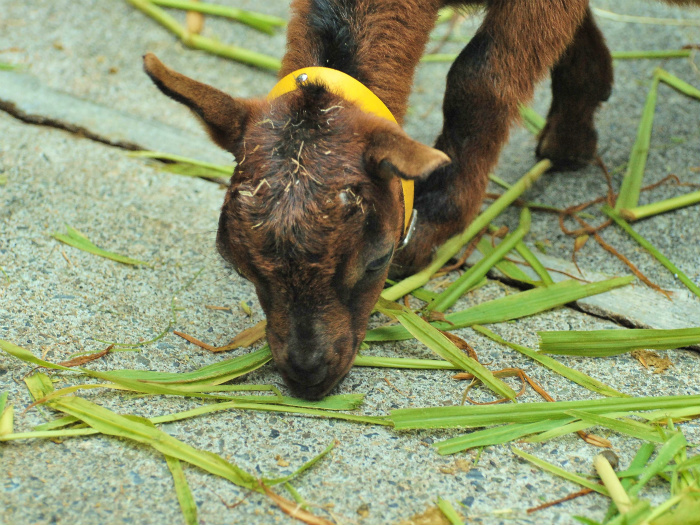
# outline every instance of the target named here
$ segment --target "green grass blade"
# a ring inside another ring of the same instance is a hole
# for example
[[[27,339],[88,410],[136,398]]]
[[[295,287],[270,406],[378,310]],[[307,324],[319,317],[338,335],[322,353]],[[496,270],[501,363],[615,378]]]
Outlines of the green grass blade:
[[[406,358],[395,358],[359,355],[355,359],[354,366],[377,367],[384,368],[407,369],[440,370],[460,370],[460,368],[445,360],[414,359]]]
[[[631,226],[614,212],[615,211],[605,205],[602,209],[615,223],[627,233],[641,246],[645,249],[676,277],[692,292],[700,298],[700,288],[683,272],[646,239],[631,228]],[[700,202],[700,192],[697,192],[698,202]]]
[[[281,62],[278,58],[236,46],[225,44],[213,39],[199,35],[194,34],[190,34],[183,42],[189,47],[203,51],[248,65],[258,67],[273,72],[277,72],[281,67]]]
[[[282,27],[286,25],[286,20],[273,16],[232,7],[202,2],[196,2],[189,0],[149,0],[154,4],[159,6],[198,12],[210,15],[223,17],[231,19],[247,25],[255,29],[270,34],[274,34],[275,27]]]
[[[42,367],[60,370],[73,370],[75,369],[51,363],[36,357],[29,351],[10,342],[0,339],[0,349],[10,355],[27,363],[37,365]]]
[[[610,397],[630,397],[629,395],[622,393],[582,372],[578,371],[560,363],[554,359],[544,355],[524,346],[515,344],[507,341],[498,335],[484,327],[479,325],[475,325],[471,328],[479,333],[495,341],[521,353],[532,359],[556,373],[568,379],[593,392]]]
[[[527,274],[515,263],[507,260],[502,260],[494,266],[509,279],[527,284],[532,286],[542,284],[535,281]],[[488,256],[494,252],[494,248],[488,239],[482,238],[477,245],[477,250],[482,253],[485,257]],[[523,242],[519,242],[515,245],[515,249],[518,250],[520,246],[524,246]]]
[[[679,432],[673,435],[661,448],[658,453],[656,458],[644,469],[640,475],[637,483],[631,487],[628,492],[631,497],[635,497],[644,486],[655,476],[667,467],[670,462],[678,452],[688,446],[688,444],[683,434]]]
[[[695,204],[700,203],[700,191],[696,191],[679,196],[648,204],[627,209],[620,209],[620,215],[628,220],[634,221],[642,219]]]
[[[58,418],[43,424],[35,426],[33,430],[38,431],[50,430],[54,430],[66,427],[75,424],[78,420],[71,416],[63,416],[65,417]]]
[[[8,392],[3,392],[0,396],[0,414],[2,414],[5,408],[8,396]]]
[[[658,90],[659,78],[654,76],[651,87],[646,100],[633,149],[628,164],[627,170],[622,182],[620,192],[615,204],[615,211],[625,208],[631,208],[637,206],[641,189],[644,172],[649,150]]]
[[[6,436],[12,434],[14,431],[14,409],[13,405],[7,405],[6,402],[8,395],[7,391],[0,396],[0,437]]]
[[[272,359],[268,344],[261,349],[233,358],[214,363],[193,371],[184,373],[175,373],[134,370],[117,370],[109,372],[113,377],[164,384],[184,384],[215,385],[223,383],[246,374],[261,367]]]
[[[380,297],[377,306],[379,311],[399,321],[413,336],[439,355],[456,366],[473,374],[485,385],[500,396],[510,399],[515,399],[516,394],[507,384],[494,376],[492,372],[475,360],[467,355],[437,329],[404,306],[384,300]]]
[[[51,407],[67,414],[75,416],[102,433],[132,440],[151,446],[162,453],[192,464],[215,475],[222,477],[239,486],[252,490],[258,490],[258,485],[255,477],[217,455],[209,452],[196,449],[149,425],[117,414],[100,406],[78,397],[64,397],[51,402]]]
[[[572,420],[572,417],[568,419],[552,420],[546,420],[527,423],[512,423],[476,431],[438,442],[432,444],[440,455],[448,455],[474,448],[505,443],[516,440],[535,433],[542,432],[564,425]]]
[[[630,398],[605,398],[581,401],[544,402],[490,405],[408,408],[392,410],[389,417],[397,429],[466,428],[474,428],[506,423],[526,423],[548,419],[569,419],[568,410],[581,410],[597,414],[617,412],[645,411],[693,407],[700,405],[700,395],[685,395]]]
[[[619,419],[599,414],[595,414],[579,410],[570,410],[569,414],[593,426],[598,426],[606,428],[622,434],[628,435],[645,441],[662,443],[664,441],[659,432],[650,425],[629,419]]]
[[[608,490],[603,485],[593,482],[588,479],[560,468],[532,455],[513,447],[510,449],[517,455],[546,471],[590,489],[603,495],[609,496]]]
[[[491,324],[524,317],[545,311],[594,295],[627,285],[634,281],[634,276],[629,276],[586,284],[582,284],[573,280],[563,281],[547,287],[542,287],[510,295],[475,306],[465,310],[446,315],[447,322],[432,323],[441,330],[451,330],[479,324]],[[365,341],[390,341],[411,339],[411,335],[403,326],[390,326],[369,330],[366,335]]]
[[[235,166],[229,166],[210,163],[191,158],[164,152],[145,150],[127,152],[127,156],[135,158],[144,158],[165,161],[171,161],[183,165],[205,168],[221,175],[231,176],[235,170]]]
[[[669,50],[646,50],[624,51],[611,52],[613,59],[619,59],[623,60],[628,59],[658,59],[681,58],[687,58],[691,56],[691,49],[671,49]]]
[[[450,523],[452,525],[465,525],[450,502],[438,496],[437,506],[445,517]]]
[[[578,331],[549,331],[537,332],[540,339],[540,352],[552,354],[598,357],[622,354],[637,349],[669,350],[696,344],[700,344],[700,328],[685,328],[664,330],[654,329],[630,329],[608,330]]]
[[[281,66],[281,61],[274,57],[235,46],[224,44],[213,39],[199,35],[190,33],[175,19],[163,10],[147,0],[125,0],[131,5],[153,19],[179,38],[186,46],[204,51],[250,65],[277,72]]]
[[[536,135],[540,133],[544,128],[546,123],[546,119],[537,113],[535,110],[528,106],[520,105],[519,109],[520,111],[520,115],[526,128],[532,133]]]
[[[554,282],[548,271],[526,244],[522,242],[516,245],[516,250],[531,267],[540,278],[545,286],[548,286],[554,284]]]
[[[432,311],[443,312],[452,305],[465,293],[483,279],[493,266],[497,263],[520,242],[530,229],[531,221],[531,216],[528,208],[523,208],[521,214],[519,227],[511,234],[506,237],[491,253],[480,260],[454,282],[443,292],[438,297],[434,302],[428,305],[427,310]]]
[[[168,467],[172,475],[177,497],[183,514],[184,520],[186,525],[198,525],[197,512],[197,508],[196,503],[192,494],[188,483],[185,477],[180,460],[168,455],[164,455]]]
[[[263,482],[268,485],[274,485],[287,483],[311,468],[332,451],[338,443],[338,441],[334,441],[323,450],[323,451],[313,458],[305,463],[299,468],[291,474],[280,478],[270,479],[263,479]]]
[[[700,90],[666,71],[660,68],[657,68],[654,73],[659,79],[661,81],[683,94],[700,100]],[[685,50],[689,52],[691,50]]]
[[[99,248],[92,243],[85,235],[69,226],[66,226],[67,234],[63,234],[56,232],[50,235],[59,241],[86,252],[116,261],[124,264],[133,265],[138,265],[153,266],[149,263]]]
[[[466,244],[473,238],[509,205],[519,197],[553,165],[549,160],[541,160],[533,168],[500,197],[479,215],[475,219],[462,233],[451,238],[438,249],[433,260],[428,267],[387,289],[382,292],[382,297],[391,301],[395,300],[426,284],[432,276],[438,271]]]

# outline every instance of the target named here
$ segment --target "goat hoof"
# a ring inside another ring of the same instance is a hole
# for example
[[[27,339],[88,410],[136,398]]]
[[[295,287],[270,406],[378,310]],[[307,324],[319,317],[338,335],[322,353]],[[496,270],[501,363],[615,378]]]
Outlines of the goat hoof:
[[[551,160],[555,170],[567,171],[580,169],[590,164],[596,159],[597,133],[592,127],[585,126],[573,127],[558,125],[560,126],[551,125],[549,121],[540,135],[536,150],[536,154],[538,158]]]

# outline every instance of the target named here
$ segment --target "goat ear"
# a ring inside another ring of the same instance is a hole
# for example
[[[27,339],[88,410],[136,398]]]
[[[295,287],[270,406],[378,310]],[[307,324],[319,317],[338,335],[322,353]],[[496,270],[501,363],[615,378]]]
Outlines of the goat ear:
[[[400,128],[396,127],[396,129],[386,128],[377,129],[370,134],[369,141],[365,154],[365,159],[376,174],[385,179],[397,176],[404,179],[414,180],[427,178],[434,171],[449,164],[451,160],[444,152],[422,144],[408,137]]]
[[[221,91],[208,85],[201,83],[168,68],[153,53],[148,53],[143,57],[144,63],[144,69],[154,83],[164,94],[191,109],[204,123],[207,130],[214,141],[221,147],[230,151],[235,143],[239,140],[244,131],[252,110],[261,102],[250,100],[236,99]]]

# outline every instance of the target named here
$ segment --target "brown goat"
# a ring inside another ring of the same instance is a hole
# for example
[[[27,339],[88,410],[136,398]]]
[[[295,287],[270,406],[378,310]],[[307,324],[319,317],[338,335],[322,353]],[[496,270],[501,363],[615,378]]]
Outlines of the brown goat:
[[[453,0],[293,0],[287,48],[279,78],[297,71],[296,89],[274,99],[239,100],[166,68],[153,54],[145,57],[145,70],[162,92],[192,109],[203,121],[214,142],[234,154],[239,163],[227,193],[220,218],[217,243],[221,255],[254,284],[267,320],[267,337],[277,366],[294,395],[312,399],[321,398],[348,373],[365,333],[367,321],[391,267],[393,276],[405,275],[427,265],[435,248],[467,225],[480,208],[490,170],[495,164],[521,103],[531,99],[535,85],[551,67],[553,102],[536,153],[564,167],[586,163],[595,155],[596,143],[593,115],[600,103],[608,98],[612,83],[611,56],[584,0],[488,0],[483,25],[451,66],[443,106],[444,126],[433,150],[410,139],[397,124],[361,109],[358,103],[322,81],[312,81],[297,70],[317,66],[340,70],[363,83],[385,103],[400,124],[403,118],[414,72],[441,6],[478,3]],[[397,252],[405,232],[404,210],[400,179],[415,180],[416,230],[406,248]],[[700,0],[669,0],[675,4],[700,4]]]

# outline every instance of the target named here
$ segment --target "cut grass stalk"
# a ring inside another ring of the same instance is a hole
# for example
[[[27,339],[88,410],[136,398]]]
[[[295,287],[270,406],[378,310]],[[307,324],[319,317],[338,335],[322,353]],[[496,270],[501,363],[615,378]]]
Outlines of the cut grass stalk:
[[[524,283],[533,286],[535,286],[542,283],[534,281],[515,263],[507,260],[502,260],[495,265],[495,266],[503,275],[510,279]],[[484,257],[492,255],[495,249],[487,238],[482,238],[477,245],[477,249],[481,252]],[[515,244],[515,250],[524,245],[522,241]]]
[[[519,243],[528,232],[531,224],[531,216],[528,208],[523,208],[520,218],[520,225],[513,233],[509,235],[489,254],[480,260],[454,282],[431,303],[425,308],[429,311],[443,312],[450,307],[465,293],[482,280],[491,269],[498,262]]]
[[[197,506],[184,473],[180,460],[168,455],[164,455],[168,467],[172,475],[176,493],[184,519],[186,525],[198,525],[197,510]]]
[[[520,105],[519,109],[521,118],[523,119],[523,123],[530,132],[536,135],[540,133],[544,128],[546,123],[546,119],[537,113],[535,110],[528,106]]]
[[[669,50],[657,50],[619,51],[611,53],[613,59],[618,59],[622,60],[629,59],[658,59],[681,58],[687,58],[691,56],[692,51],[689,49],[673,49]]]
[[[549,331],[537,332],[540,339],[540,352],[550,354],[583,356],[590,357],[602,357],[622,354],[637,349],[669,350],[687,346],[700,344],[700,328],[662,329],[630,329],[608,330],[578,331]]]
[[[465,525],[450,502],[438,496],[437,505],[438,507],[447,520],[449,521],[451,525]]]
[[[184,373],[176,373],[135,370],[112,370],[109,374],[115,377],[164,384],[190,384],[213,385],[221,384],[256,370],[271,360],[272,356],[267,344],[261,349],[233,358],[214,363],[193,371]]]
[[[556,373],[568,379],[593,392],[610,397],[631,397],[591,377],[584,373],[563,365],[554,359],[539,353],[527,347],[509,342],[505,340],[495,333],[480,325],[473,325],[472,329],[481,334],[495,341],[521,353],[532,359]]]
[[[614,412],[639,411],[693,407],[700,406],[700,395],[686,395],[630,398],[605,398],[581,401],[545,402],[492,405],[412,408],[397,409],[390,412],[389,418],[398,430],[445,428],[475,428],[511,422],[518,423],[525,423],[550,419],[570,419],[569,410],[579,410],[599,414]]]
[[[142,261],[99,248],[95,245],[81,232],[71,227],[66,225],[67,234],[64,234],[56,232],[50,235],[55,239],[68,245],[89,253],[113,260],[120,263],[131,265],[140,265],[152,267],[150,263]]]
[[[560,468],[532,455],[513,447],[511,449],[513,453],[534,464],[544,470],[597,492],[606,496],[609,496],[609,492],[605,486],[594,482],[588,479]]]
[[[5,404],[9,393],[5,392],[0,397],[0,438],[4,436],[12,434],[14,431],[14,409],[13,405]]]
[[[634,277],[628,276],[586,284],[582,284],[573,280],[564,281],[551,285],[513,294],[478,305],[465,310],[445,315],[446,322],[437,322],[432,324],[440,330],[452,330],[478,324],[491,324],[524,317],[545,311],[594,295],[627,285],[634,281]],[[388,326],[373,329],[367,332],[365,340],[369,342],[405,340],[413,336],[402,326]]]
[[[222,477],[237,485],[253,491],[260,491],[255,477],[237,466],[210,452],[199,450],[176,439],[164,432],[154,428],[148,423],[143,422],[140,418],[122,416],[79,397],[63,397],[49,403],[52,408],[76,417],[101,433],[124,438],[142,443],[151,446],[162,453],[192,464],[215,475]]]
[[[130,4],[152,18],[176,36],[188,47],[201,50],[246,64],[273,71],[279,70],[281,66],[280,60],[274,57],[235,46],[225,44],[210,38],[190,33],[176,20],[163,10],[147,0],[125,0]]]
[[[606,205],[602,209],[615,223],[633,238],[636,242],[650,253],[654,257],[689,289],[693,293],[700,298],[700,287],[697,285],[683,272],[646,239],[638,233],[623,219],[619,216],[610,208]],[[698,201],[700,201],[700,192],[697,192]],[[621,210],[623,214],[628,210]]]
[[[660,81],[675,89],[681,93],[700,100],[700,90],[665,70],[660,68],[656,68],[654,74]]]
[[[355,423],[386,426],[391,426],[391,423],[381,416],[362,416],[335,412],[336,408],[325,408],[322,404],[317,408],[269,403],[254,403],[243,401],[231,401],[210,404],[186,411],[150,418],[149,421],[154,424],[168,423],[187,419],[215,412],[231,410],[250,410],[291,414],[334,419],[348,421]],[[93,435],[100,433],[97,429],[87,427],[56,430],[46,430],[18,433],[11,433],[0,437],[0,442],[7,441],[33,439],[57,439],[71,437]],[[342,408],[342,410],[350,410],[353,408]],[[290,398],[284,398],[286,402]]]
[[[637,206],[642,184],[646,162],[648,155],[652,131],[654,115],[656,105],[659,77],[655,75],[645,103],[637,133],[637,137],[631,153],[626,173],[623,179],[619,194],[615,204],[615,211],[625,208],[631,208]]]
[[[635,497],[648,482],[665,468],[679,451],[689,445],[681,432],[677,432],[665,442],[657,454],[657,456],[643,471],[635,485],[631,486],[628,492],[631,497]]]
[[[631,15],[621,14],[595,7],[591,8],[598,17],[620,22],[645,24],[656,25],[687,26],[700,26],[700,20],[667,18],[646,17]]]
[[[461,233],[451,238],[439,248],[432,262],[423,270],[387,289],[382,292],[382,297],[391,301],[395,300],[426,284],[432,276],[437,272],[473,238],[509,205],[518,198],[553,165],[549,160],[541,160],[532,169],[483,212]]]
[[[448,455],[475,448],[507,443],[524,437],[532,434],[544,432],[552,428],[558,428],[573,420],[573,418],[559,420],[551,420],[539,421],[528,423],[512,423],[476,431],[438,442],[432,444],[440,455]]]
[[[153,159],[161,161],[170,161],[170,163],[160,165],[161,170],[187,176],[218,178],[216,177],[229,177],[234,174],[235,166],[228,166],[210,163],[178,155],[161,152],[151,151],[136,151],[126,154],[131,157]]]
[[[572,410],[568,413],[591,426],[597,426],[609,429],[621,434],[627,435],[644,441],[662,443],[664,440],[658,430],[647,424],[636,421],[630,419],[626,420],[613,417],[608,417],[602,414],[595,414],[579,410]]]
[[[385,368],[406,369],[439,370],[461,370],[461,368],[445,360],[414,359],[408,358],[395,358],[359,355],[355,359],[354,366],[375,367]]]
[[[189,11],[232,19],[268,34],[274,34],[275,28],[284,27],[286,24],[286,20],[278,17],[227,6],[186,0],[149,0],[155,5]]]
[[[531,250],[527,246],[524,242],[516,244],[516,250],[530,266],[540,278],[545,286],[548,286],[554,284],[554,282],[548,271]]]
[[[633,504],[629,496],[620,482],[613,468],[606,458],[601,453],[594,458],[593,464],[602,482],[608,490],[610,498],[613,500],[620,513],[626,513],[632,508]]]
[[[500,396],[513,400],[516,396],[515,392],[505,383],[493,375],[493,373],[474,359],[468,356],[436,328],[404,306],[384,300],[380,297],[377,307],[379,311],[397,320],[417,339],[440,356],[461,369],[471,373],[476,377],[486,386]]]
[[[695,204],[700,203],[700,191],[696,191],[687,194],[656,202],[645,205],[622,209],[619,214],[627,220],[634,221],[640,220],[652,216]]]
[[[199,385],[217,385],[238,377],[258,368],[270,360],[271,356],[268,346],[251,353],[207,366],[195,371],[183,374],[133,370],[118,370],[107,373],[101,373],[78,367],[66,367],[37,358],[27,350],[7,341],[0,340],[0,349],[20,360],[30,364],[52,369],[79,372],[113,382],[140,382],[145,385],[177,386],[182,384]]]
[[[628,470],[640,469],[644,467],[652,456],[655,448],[652,443],[644,443],[639,449],[629,466]],[[611,502],[605,517],[602,523],[607,523],[616,513],[616,506]],[[634,481],[630,478],[623,478],[621,481],[622,488],[626,491],[630,488]]]

